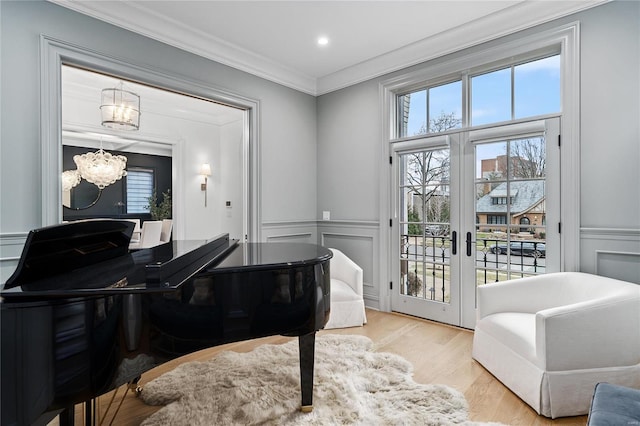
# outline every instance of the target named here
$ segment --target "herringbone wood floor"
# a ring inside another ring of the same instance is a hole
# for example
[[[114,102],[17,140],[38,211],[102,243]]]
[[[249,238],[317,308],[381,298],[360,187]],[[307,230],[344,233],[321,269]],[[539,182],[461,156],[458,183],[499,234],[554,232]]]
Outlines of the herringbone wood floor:
[[[586,425],[586,416],[575,417],[552,420],[539,416],[475,361],[471,357],[473,331],[448,326],[399,314],[367,310],[368,324],[363,327],[321,331],[320,333],[358,334],[368,336],[374,342],[376,350],[399,354],[414,365],[414,379],[421,383],[438,383],[448,385],[463,392],[469,403],[470,419],[477,421],[493,421],[511,425]],[[275,344],[287,342],[290,338],[279,336],[265,338],[229,344],[204,350],[178,359],[147,372],[140,381],[142,385],[185,361],[209,359],[224,350],[245,352],[265,343]],[[160,408],[147,406],[129,391],[112,425],[127,426],[139,425],[141,421]],[[103,416],[112,392],[100,398],[98,414]],[[79,407],[76,413],[76,424],[82,424],[83,415]],[[124,387],[119,390],[113,405],[117,406],[120,395],[124,395]],[[107,413],[103,424],[107,426],[112,420],[112,413]]]

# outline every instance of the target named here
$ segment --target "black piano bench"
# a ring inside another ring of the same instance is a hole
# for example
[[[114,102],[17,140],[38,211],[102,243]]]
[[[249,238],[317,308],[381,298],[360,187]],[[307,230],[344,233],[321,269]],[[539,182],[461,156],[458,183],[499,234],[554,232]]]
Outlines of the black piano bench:
[[[640,389],[636,389],[602,382],[596,385],[588,417],[587,426],[602,426],[627,425],[640,426]]]

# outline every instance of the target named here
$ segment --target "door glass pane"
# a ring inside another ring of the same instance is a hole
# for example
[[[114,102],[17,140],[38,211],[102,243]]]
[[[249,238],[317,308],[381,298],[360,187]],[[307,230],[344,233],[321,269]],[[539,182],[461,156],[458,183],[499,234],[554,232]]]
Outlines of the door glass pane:
[[[448,149],[434,149],[400,155],[400,193],[402,209],[400,227],[400,294],[439,302],[450,303],[450,161]]]
[[[471,78],[471,122],[473,126],[510,120],[511,118],[511,68],[504,69],[480,75]]]
[[[545,171],[546,165],[546,147],[544,137],[532,137],[529,138],[511,141],[509,153],[510,160],[510,179],[544,178],[546,175]]]
[[[560,55],[550,57],[538,60],[519,65],[514,67],[514,119],[553,113],[560,112]]]
[[[545,170],[546,156],[544,139],[540,137],[479,144],[475,146],[476,170],[475,174],[476,212],[476,275],[477,285],[544,273],[546,252],[545,185]]]

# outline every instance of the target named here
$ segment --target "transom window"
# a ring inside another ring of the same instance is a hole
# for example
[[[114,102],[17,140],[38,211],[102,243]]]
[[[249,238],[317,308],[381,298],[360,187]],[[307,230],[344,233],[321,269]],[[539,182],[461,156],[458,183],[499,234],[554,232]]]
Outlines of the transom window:
[[[560,112],[560,54],[549,57],[511,66],[471,77],[471,125],[476,126]]]
[[[462,124],[462,84],[459,80],[453,82],[423,89],[401,95],[397,98],[401,119],[399,132],[401,138],[440,132],[455,128],[460,128]]]
[[[397,138],[405,138],[442,132],[453,129],[497,123],[526,118],[559,113],[561,88],[560,81],[560,54],[549,56],[491,68],[487,66],[472,73],[461,72],[449,82],[427,85],[415,90],[397,95]],[[465,113],[467,103],[469,112]]]

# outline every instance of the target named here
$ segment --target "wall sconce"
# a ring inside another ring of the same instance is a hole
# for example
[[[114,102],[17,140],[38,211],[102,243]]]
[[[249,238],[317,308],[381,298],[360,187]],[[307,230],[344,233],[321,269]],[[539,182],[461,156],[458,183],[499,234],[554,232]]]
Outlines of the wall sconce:
[[[206,208],[207,204],[207,180],[208,176],[211,176],[211,167],[209,163],[203,163],[201,166],[200,170],[200,174],[204,176],[204,183],[201,184],[201,191],[205,191],[205,200],[204,204]]]

